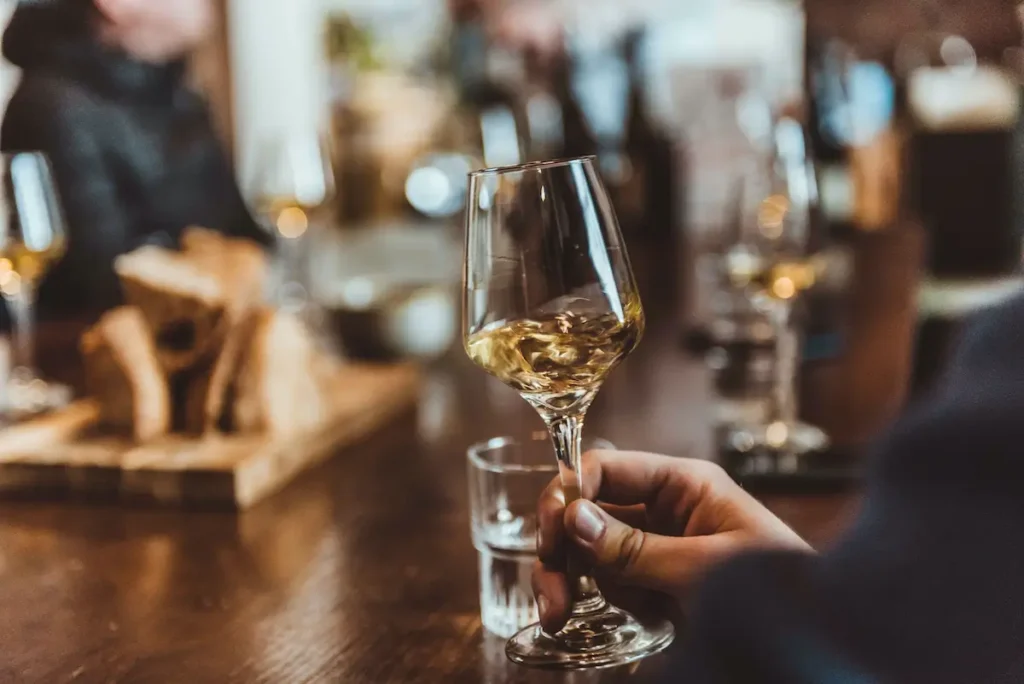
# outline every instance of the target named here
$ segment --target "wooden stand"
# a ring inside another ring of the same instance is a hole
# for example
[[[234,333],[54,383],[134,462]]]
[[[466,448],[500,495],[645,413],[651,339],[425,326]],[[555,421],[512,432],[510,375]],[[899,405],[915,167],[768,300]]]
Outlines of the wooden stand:
[[[0,431],[0,495],[81,498],[180,506],[209,505],[244,509],[277,491],[303,471],[310,468],[377,429],[416,401],[420,375],[416,366],[353,366],[342,367],[336,380],[335,404],[330,418],[314,431],[288,435],[213,435],[202,437],[175,435],[150,444],[136,445],[121,437],[104,436],[98,432],[99,408],[93,399],[80,400],[61,411]]]

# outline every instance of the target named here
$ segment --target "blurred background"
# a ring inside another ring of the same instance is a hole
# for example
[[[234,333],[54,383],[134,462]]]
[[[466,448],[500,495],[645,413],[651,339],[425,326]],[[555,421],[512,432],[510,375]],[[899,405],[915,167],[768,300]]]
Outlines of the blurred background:
[[[617,213],[646,312],[647,330],[635,353],[611,374],[587,416],[587,435],[625,448],[716,459],[814,545],[834,540],[858,505],[867,445],[916,398],[931,391],[968,319],[1022,290],[1024,4],[1005,0],[0,0],[5,62],[0,60],[0,495],[128,502],[130,507],[0,502],[0,594],[9,621],[0,673],[38,673],[39,680],[226,681],[542,681],[508,669],[500,642],[474,647],[480,601],[487,608],[489,548],[470,546],[465,450],[505,453],[504,435],[535,445],[545,434],[538,414],[513,391],[471,364],[462,347],[462,272],[468,171],[591,154]],[[490,576],[528,601],[534,528],[520,525],[519,555]],[[248,509],[235,517],[207,511],[136,511],[139,501],[172,507]]]
[[[861,443],[903,407],[909,391],[927,388],[963,318],[1016,290],[1020,258],[1020,79],[1022,63],[1020,7],[1009,0],[944,1],[722,0],[661,1],[565,0],[216,0],[214,29],[189,59],[189,78],[203,93],[245,202],[285,256],[277,300],[304,310],[317,329],[355,358],[443,358],[457,343],[465,175],[472,169],[578,155],[597,155],[651,310],[656,311],[675,354],[696,360],[707,372],[717,400],[702,419],[720,428],[721,450],[750,450],[750,435],[735,437],[736,425],[775,425],[779,405],[827,433],[830,443]],[[0,94],[8,98],[19,82],[18,68],[5,63]],[[763,297],[793,304],[781,328]],[[783,225],[798,232],[798,249],[779,250]],[[783,359],[779,332],[795,332],[797,341]]]

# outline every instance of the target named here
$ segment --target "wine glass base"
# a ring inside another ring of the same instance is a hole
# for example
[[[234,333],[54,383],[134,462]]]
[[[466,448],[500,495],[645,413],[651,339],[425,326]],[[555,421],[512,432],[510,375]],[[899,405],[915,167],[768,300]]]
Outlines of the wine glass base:
[[[638,619],[629,613],[608,605],[600,614],[573,618],[563,630],[554,636],[545,633],[539,624],[532,625],[519,632],[506,644],[506,656],[514,663],[530,667],[563,670],[607,668],[626,665],[655,654],[667,648],[674,640],[674,628],[671,622],[662,618]]]
[[[64,385],[45,381],[29,369],[15,369],[6,382],[0,409],[5,416],[17,419],[24,418],[60,408],[69,404],[72,398],[71,388]]]

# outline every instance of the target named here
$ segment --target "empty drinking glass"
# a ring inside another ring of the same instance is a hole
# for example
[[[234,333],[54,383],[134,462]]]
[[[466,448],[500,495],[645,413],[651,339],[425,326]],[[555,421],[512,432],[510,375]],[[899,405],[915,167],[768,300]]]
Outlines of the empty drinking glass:
[[[468,449],[468,467],[473,543],[478,551],[481,617],[485,629],[501,637],[507,638],[539,620],[531,586],[532,567],[537,557],[536,536],[537,528],[536,505],[541,492],[559,473],[550,438],[545,431],[520,440],[502,436],[476,445]],[[584,439],[583,449],[615,449],[611,443],[597,439]]]

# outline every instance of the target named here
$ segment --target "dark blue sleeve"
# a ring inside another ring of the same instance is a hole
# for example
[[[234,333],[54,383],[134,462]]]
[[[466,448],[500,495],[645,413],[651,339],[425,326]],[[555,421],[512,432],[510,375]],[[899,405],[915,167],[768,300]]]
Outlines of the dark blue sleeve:
[[[970,327],[943,381],[930,398],[907,412],[878,443],[863,508],[852,528],[837,544],[817,557],[790,553],[758,553],[735,558],[713,572],[702,587],[680,657],[668,680],[690,684],[776,682],[788,684],[886,682],[934,684],[955,683],[1024,682],[1024,477],[1024,299],[1016,299],[984,314]]]

